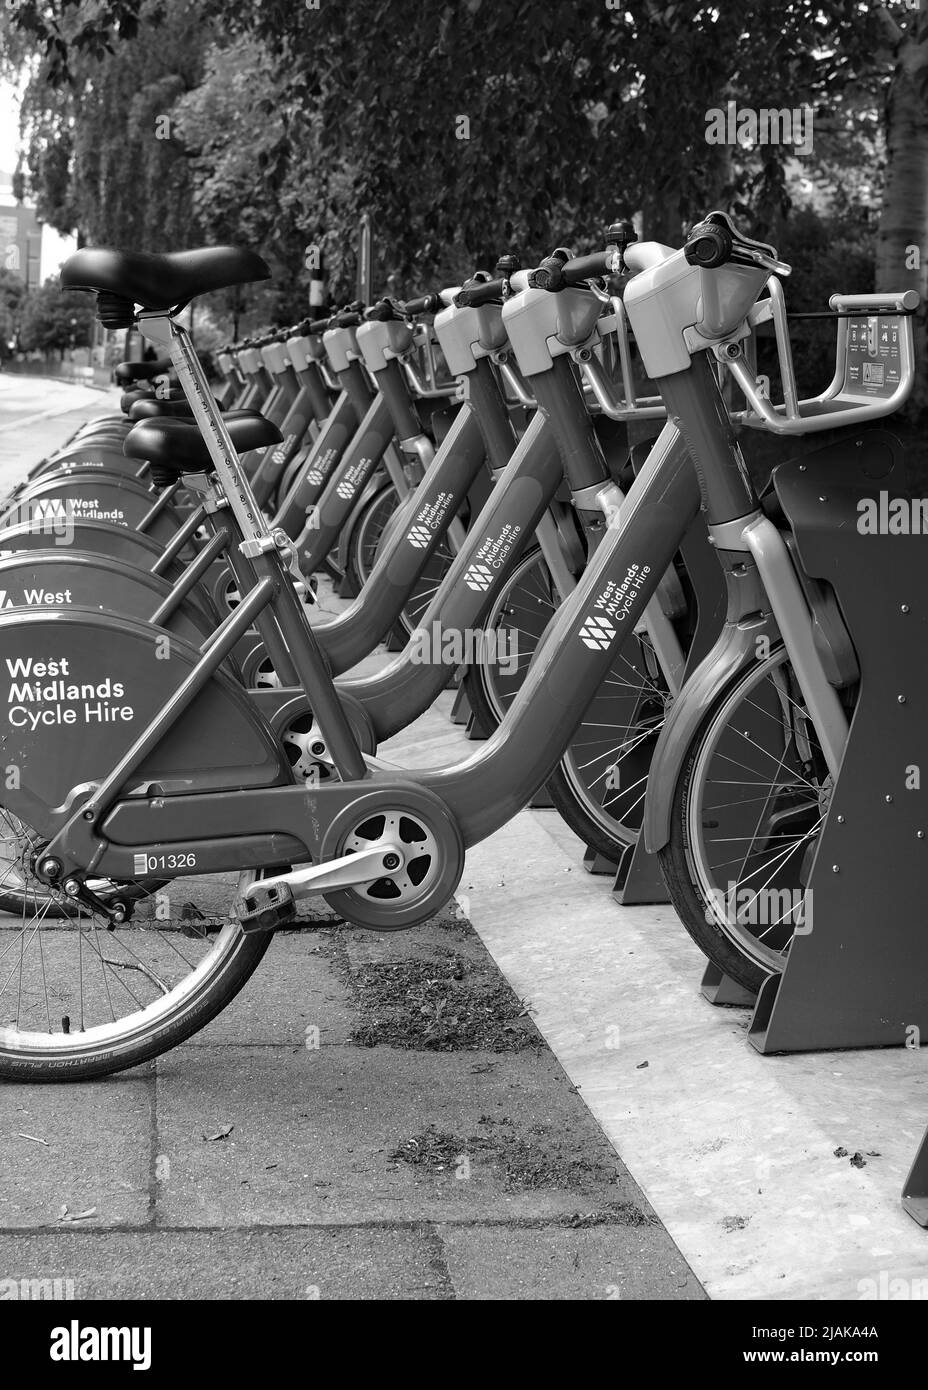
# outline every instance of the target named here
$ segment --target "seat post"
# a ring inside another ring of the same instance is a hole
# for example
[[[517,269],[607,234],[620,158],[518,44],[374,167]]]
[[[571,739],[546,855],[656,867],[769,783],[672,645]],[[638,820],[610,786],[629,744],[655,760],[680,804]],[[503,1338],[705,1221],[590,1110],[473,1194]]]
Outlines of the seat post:
[[[275,541],[251,491],[248,481],[186,330],[163,311],[143,312],[138,315],[138,325],[143,336],[168,349],[180,385],[186,396],[205,443],[226,497],[239,525],[243,540],[250,550],[260,554],[276,548]]]
[[[180,384],[188,400],[214,466],[217,479],[242,535],[238,550],[257,572],[258,581],[269,577],[275,585],[274,616],[290,659],[325,733],[336,769],[343,780],[364,778],[367,767],[351,722],[339,701],[321,649],[296,594],[282,548],[295,555],[283,530],[271,531],[259,507],[187,332],[165,312],[142,312],[137,318],[142,335],[168,348]]]

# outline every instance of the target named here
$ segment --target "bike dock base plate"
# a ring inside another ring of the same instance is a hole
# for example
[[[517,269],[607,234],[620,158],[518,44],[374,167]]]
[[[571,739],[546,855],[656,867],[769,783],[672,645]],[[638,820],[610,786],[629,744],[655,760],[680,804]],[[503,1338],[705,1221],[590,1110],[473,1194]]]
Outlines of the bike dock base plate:
[[[700,984],[701,992],[708,1002],[716,1006],[755,1007],[756,996],[725,974],[710,962],[706,968]]]
[[[617,869],[616,860],[608,858],[593,847],[588,845],[583,857],[583,866],[587,873],[595,875],[615,876]]]
[[[648,853],[641,835],[634,844],[624,846],[620,861],[616,867],[612,892],[615,900],[624,906],[665,904],[670,901],[656,855]]]
[[[921,1227],[928,1227],[928,1131],[926,1131],[903,1188],[902,1199],[904,1209]]]

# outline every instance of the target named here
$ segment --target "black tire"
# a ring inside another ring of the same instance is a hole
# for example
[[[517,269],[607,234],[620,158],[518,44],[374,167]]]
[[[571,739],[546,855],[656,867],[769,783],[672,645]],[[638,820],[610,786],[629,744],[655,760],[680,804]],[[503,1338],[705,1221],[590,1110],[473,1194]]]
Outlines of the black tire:
[[[739,920],[739,914],[712,912],[706,885],[709,879],[705,850],[694,843],[693,828],[697,824],[704,839],[708,827],[717,827],[718,843],[725,846],[720,866],[737,888],[753,879],[760,880],[759,888],[772,898],[782,892],[801,893],[828,782],[817,741],[811,739],[808,761],[802,762],[797,751],[792,761],[804,771],[791,787],[788,757],[776,744],[777,767],[783,771],[783,783],[765,784],[770,754],[763,752],[765,736],[749,738],[750,730],[741,730],[754,709],[763,714],[760,682],[778,670],[782,681],[795,682],[784,648],[777,647],[766,659],[737,674],[705,709],[681,763],[673,798],[669,841],[659,852],[660,867],[673,904],[688,934],[716,967],[747,990],[756,993],[766,978],[782,972],[793,931],[802,917],[798,908],[780,920],[761,915],[762,932]],[[724,803],[707,803],[713,784],[706,770],[714,750],[725,737],[762,754],[762,772],[757,782],[742,774],[749,798],[739,804],[728,747],[720,757],[724,772]],[[739,879],[731,880],[731,840],[738,843]],[[751,837],[746,849],[741,842],[748,839],[731,820],[740,816],[740,824],[751,825]],[[805,717],[790,685],[790,709]],[[779,839],[759,828],[780,822]],[[758,725],[770,738],[774,737],[766,722]],[[745,715],[743,695],[752,696]],[[788,852],[779,847],[795,842]],[[763,797],[752,793],[765,788]]]
[[[239,931],[240,945],[220,976],[206,989],[193,994],[182,1014],[134,1045],[128,1044],[109,1051],[99,1051],[81,1060],[68,1055],[56,1058],[47,1055],[31,1056],[25,1049],[14,1053],[0,1051],[0,1080],[23,1083],[57,1083],[95,1080],[145,1063],[179,1045],[198,1032],[225,1008],[248,981],[269,947],[274,932],[245,935]]]
[[[245,935],[239,931],[240,944],[220,976],[208,988],[193,994],[181,1014],[134,1045],[127,1044],[108,1051],[98,1051],[84,1059],[76,1059],[69,1055],[56,1058],[47,1055],[35,1056],[24,1050],[11,1053],[0,1050],[0,1080],[23,1083],[57,1083],[95,1080],[145,1063],[174,1048],[198,1032],[223,1010],[248,981],[269,947],[274,932]]]
[[[161,895],[164,880],[108,885],[106,892],[91,880],[89,886],[99,899],[132,899],[133,910],[123,921],[59,895],[59,909],[53,919],[48,900],[57,894],[33,875],[22,895],[6,894],[6,902],[16,910],[0,926],[0,1080],[19,1082],[54,1082],[96,1079],[148,1061],[189,1038],[220,1012],[246,983],[264,955],[272,933],[245,936],[229,904],[237,885],[228,876],[204,875],[172,880],[171,895]]]
[[[747,959],[723,932],[718,924],[707,920],[704,903],[693,884],[689,868],[684,826],[691,779],[698,750],[691,744],[673,798],[671,840],[658,854],[659,866],[672,904],[688,934],[710,962],[722,972],[751,993],[757,993],[767,974]]]
[[[357,518],[348,542],[347,571],[359,591],[368,580],[377,557],[382,538],[387,530],[389,522],[399,504],[397,494],[392,485],[376,493],[367,503]]]

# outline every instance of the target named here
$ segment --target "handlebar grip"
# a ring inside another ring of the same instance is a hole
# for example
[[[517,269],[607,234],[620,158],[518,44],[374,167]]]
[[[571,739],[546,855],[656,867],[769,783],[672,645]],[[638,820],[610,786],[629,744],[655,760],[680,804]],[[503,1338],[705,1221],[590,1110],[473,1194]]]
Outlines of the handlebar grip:
[[[694,227],[684,247],[684,258],[688,264],[706,269],[717,268],[727,263],[731,257],[734,244],[731,234],[727,228],[715,222],[704,222]]]
[[[501,302],[508,288],[508,278],[498,278],[464,286],[454,298],[455,307],[478,307],[485,304]]]
[[[565,251],[558,249],[551,255],[545,258],[528,274],[529,285],[533,288],[554,290],[562,287],[563,267],[570,258]]]
[[[328,328],[345,328],[358,326],[363,322],[362,313],[353,311],[343,311],[333,315],[328,322]]]
[[[385,298],[367,308],[363,314],[364,322],[387,322],[396,321],[401,318],[396,305],[390,300]]]
[[[412,317],[422,314],[437,312],[442,306],[440,296],[436,293],[429,293],[404,302],[402,308],[407,316]]]
[[[553,293],[582,283],[588,279],[601,277],[609,272],[612,254],[609,250],[563,261],[557,254],[545,259],[531,274],[530,283],[533,287],[544,289]]]

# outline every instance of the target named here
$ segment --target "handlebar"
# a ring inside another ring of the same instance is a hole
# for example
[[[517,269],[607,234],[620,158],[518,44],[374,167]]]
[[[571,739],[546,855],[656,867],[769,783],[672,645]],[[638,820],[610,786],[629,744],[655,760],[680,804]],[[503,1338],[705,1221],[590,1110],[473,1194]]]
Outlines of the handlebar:
[[[304,333],[317,335],[336,328],[356,327],[364,321],[361,312],[354,310],[341,310],[324,319],[312,320],[304,320],[300,327]]]
[[[692,229],[683,250],[684,258],[688,264],[704,269],[716,269],[727,264],[754,266],[785,277],[791,273],[791,267],[778,259],[775,248],[769,244],[748,237],[739,230],[728,214],[716,210]]]
[[[399,306],[406,317],[411,317],[436,312],[442,308],[442,301],[439,292],[432,292],[404,302]]]
[[[719,268],[731,259],[734,243],[730,232],[723,226],[707,222],[695,227],[684,247],[684,257],[688,264],[708,269]]]
[[[589,279],[602,277],[611,271],[613,254],[610,250],[570,259],[559,249],[541,262],[529,276],[529,284],[534,288],[541,288],[553,293],[582,283]]]
[[[398,310],[397,304],[389,298],[385,298],[368,307],[363,312],[363,318],[365,322],[393,322],[402,320],[403,316]]]
[[[500,304],[508,291],[509,283],[508,276],[500,278],[467,283],[454,298],[454,305],[459,308],[470,307],[478,307],[489,304]]]

